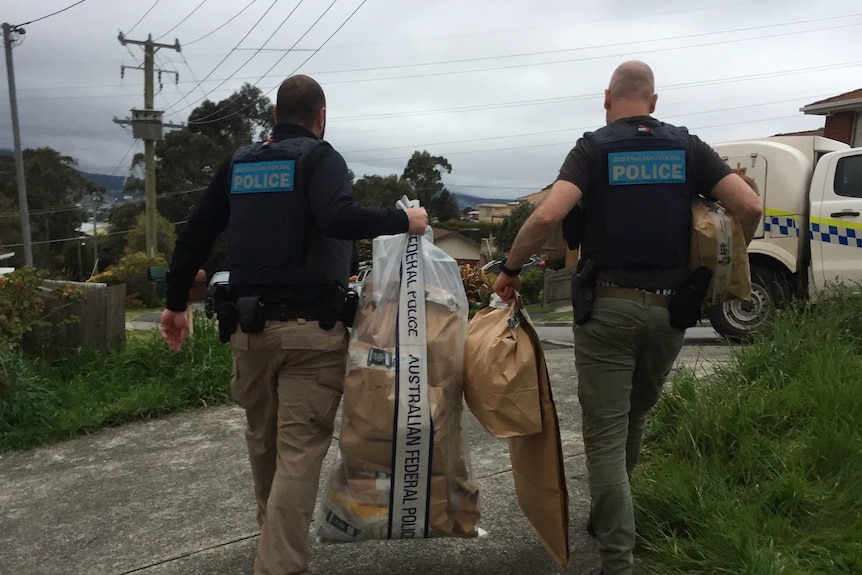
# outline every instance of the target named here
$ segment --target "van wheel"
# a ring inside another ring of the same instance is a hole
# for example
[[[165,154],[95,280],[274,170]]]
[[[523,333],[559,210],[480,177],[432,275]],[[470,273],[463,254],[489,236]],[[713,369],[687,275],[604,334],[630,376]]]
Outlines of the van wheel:
[[[747,341],[772,317],[776,310],[784,308],[788,301],[790,292],[786,279],[780,274],[766,268],[751,266],[751,301],[733,300],[707,308],[707,314],[714,329],[722,336],[731,341],[738,342]]]

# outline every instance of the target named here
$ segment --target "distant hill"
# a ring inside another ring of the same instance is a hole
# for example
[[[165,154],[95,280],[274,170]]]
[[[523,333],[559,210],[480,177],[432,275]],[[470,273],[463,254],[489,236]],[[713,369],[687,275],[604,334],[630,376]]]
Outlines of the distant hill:
[[[117,195],[122,196],[124,179],[126,179],[122,176],[113,176],[104,174],[92,173],[81,171],[80,172],[84,178],[93,183],[104,188],[109,196],[113,196]]]
[[[467,194],[452,192],[452,194],[455,198],[459,208],[462,210],[467,207],[477,208],[475,207],[481,203],[487,203],[506,204],[515,201],[514,199],[490,198],[485,198]]]
[[[105,174],[93,173],[81,171],[80,173],[89,181],[105,189],[109,197],[119,198],[124,195],[123,188],[124,176],[113,176]],[[479,203],[494,203],[505,204],[515,201],[511,198],[488,198],[467,194],[452,192],[456,200],[458,207],[462,210],[467,207],[471,207],[475,208]],[[14,155],[14,150],[0,148],[0,156]]]
[[[104,188],[107,192],[109,196],[122,196],[124,176],[112,176],[103,174],[80,171],[82,176],[89,181]],[[14,155],[14,150],[2,148],[0,148],[0,156],[10,156]]]

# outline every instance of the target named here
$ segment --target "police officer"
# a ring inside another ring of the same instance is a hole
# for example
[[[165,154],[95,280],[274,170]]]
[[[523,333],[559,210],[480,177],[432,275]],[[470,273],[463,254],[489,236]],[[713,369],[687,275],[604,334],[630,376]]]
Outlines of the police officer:
[[[303,573],[307,570],[309,526],[315,504],[322,461],[330,444],[345,373],[348,332],[336,313],[351,271],[352,240],[405,232],[423,233],[428,222],[425,209],[367,209],[354,204],[350,179],[344,158],[322,139],[326,123],[325,95],[316,81],[300,74],[286,79],[279,88],[274,113],[276,125],[268,141],[244,147],[221,165],[178,237],[167,277],[166,307],[161,316],[161,332],[171,350],[179,351],[188,333],[185,311],[189,289],[197,270],[209,256],[215,237],[227,228],[230,260],[230,288],[238,309],[240,325],[229,338],[234,362],[230,394],[247,412],[246,438],[258,507],[257,517],[261,530],[254,570],[255,575],[283,575]]]
[[[635,528],[629,480],[638,458],[647,411],[658,401],[662,386],[683,344],[684,330],[670,326],[668,308],[671,296],[689,275],[690,205],[694,193],[710,193],[742,221],[747,241],[751,240],[763,212],[757,194],[706,144],[683,129],[652,118],[657,98],[652,70],[642,61],[627,61],[614,71],[604,98],[607,126],[584,136],[569,153],[548,195],[521,228],[493,289],[508,302],[520,288],[519,267],[536,251],[576,205],[582,207],[584,227],[580,255],[583,261],[593,261],[598,268],[593,309],[587,322],[575,326],[575,354],[591,502],[589,530],[598,537],[602,566],[592,571],[592,575],[630,575],[633,571]]]

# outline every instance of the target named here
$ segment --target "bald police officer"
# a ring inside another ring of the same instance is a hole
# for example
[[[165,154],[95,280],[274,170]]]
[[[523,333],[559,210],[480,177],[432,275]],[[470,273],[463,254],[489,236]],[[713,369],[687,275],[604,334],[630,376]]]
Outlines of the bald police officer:
[[[255,575],[289,575],[303,573],[307,570],[309,527],[315,504],[322,461],[330,445],[345,374],[348,333],[339,315],[350,273],[353,240],[403,232],[423,233],[428,222],[425,209],[366,209],[355,204],[346,162],[323,138],[326,122],[325,96],[320,86],[310,77],[299,75],[286,79],[279,88],[274,113],[276,125],[268,141],[244,147],[222,164],[178,237],[168,273],[166,307],[161,318],[161,333],[171,349],[178,352],[189,332],[185,313],[189,290],[196,272],[209,256],[215,237],[227,229],[230,260],[230,289],[240,325],[229,335],[233,359],[231,395],[247,412],[246,439],[254,480],[260,536],[254,569]]]
[[[670,326],[668,308],[671,296],[689,275],[690,204],[695,193],[710,193],[741,220],[748,242],[752,237],[761,217],[761,203],[755,192],[707,145],[684,129],[651,118],[657,100],[652,70],[642,61],[627,61],[616,69],[605,92],[606,126],[581,138],[568,155],[548,195],[521,228],[493,288],[507,302],[521,286],[519,267],[535,252],[576,204],[584,209],[580,259],[594,262],[597,269],[594,306],[587,322],[575,326],[575,353],[591,501],[591,519],[587,528],[598,537],[602,566],[593,570],[592,575],[630,575],[633,571],[635,528],[629,479],[638,459],[647,412],[658,401],[663,384],[683,344],[684,330]]]

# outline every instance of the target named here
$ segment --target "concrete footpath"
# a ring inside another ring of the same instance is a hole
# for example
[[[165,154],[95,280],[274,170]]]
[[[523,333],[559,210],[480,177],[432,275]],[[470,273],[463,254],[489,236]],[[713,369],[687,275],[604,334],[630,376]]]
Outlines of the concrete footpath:
[[[254,516],[253,488],[243,440],[244,414],[238,407],[203,408],[154,420],[131,424],[27,452],[0,455],[0,575],[238,575],[251,573],[258,532]],[[435,539],[423,541],[385,541],[335,545],[313,544],[309,575],[402,575],[423,574],[520,575],[581,574],[598,565],[597,547],[582,528],[589,508],[572,347],[546,343],[546,358],[560,421],[570,501],[572,561],[568,570],[561,572],[533,535],[516,502],[506,441],[491,437],[467,411],[466,433],[470,447],[473,473],[480,489],[481,527],[488,535],[472,539]],[[685,348],[679,364],[700,368],[716,354],[694,346]],[[335,440],[325,461],[322,491],[337,448]]]

